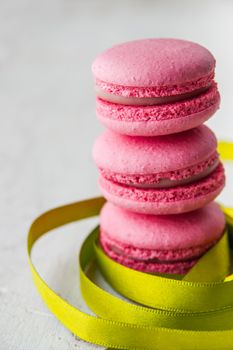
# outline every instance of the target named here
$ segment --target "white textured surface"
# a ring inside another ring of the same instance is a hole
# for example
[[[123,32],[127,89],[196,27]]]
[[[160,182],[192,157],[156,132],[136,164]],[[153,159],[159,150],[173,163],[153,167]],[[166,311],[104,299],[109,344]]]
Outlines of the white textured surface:
[[[225,0],[219,1],[122,1],[111,1],[39,0],[8,0],[0,2],[0,157],[1,165],[0,180],[1,206],[0,225],[0,350],[49,350],[88,349],[96,348],[77,339],[61,326],[41,302],[33,285],[27,264],[25,246],[26,232],[32,219],[45,210],[58,205],[99,194],[96,183],[97,172],[91,158],[92,143],[101,129],[94,115],[94,98],[90,68],[92,60],[99,52],[115,43],[143,37],[178,37],[196,41],[208,47],[217,58],[217,76],[222,94],[222,107],[210,124],[219,137],[233,138],[232,96],[233,56],[233,24],[232,20],[233,2]],[[79,293],[76,266],[76,254],[83,238],[94,223],[85,222],[62,229],[57,235],[52,235],[40,243],[41,253],[36,249],[35,256],[44,277],[57,291],[76,305],[86,310]],[[228,186],[220,198],[225,202],[233,205],[233,189],[233,167],[227,166]]]

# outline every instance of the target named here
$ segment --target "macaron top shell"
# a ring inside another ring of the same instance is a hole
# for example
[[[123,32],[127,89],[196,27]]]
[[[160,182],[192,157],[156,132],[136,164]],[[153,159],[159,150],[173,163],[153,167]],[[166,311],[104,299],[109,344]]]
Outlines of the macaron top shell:
[[[162,39],[148,39],[138,40],[117,45],[107,50],[96,58],[92,66],[93,73],[95,77],[97,86],[109,93],[120,95],[130,95],[130,91],[125,92],[119,88],[118,90],[114,87],[108,88],[102,83],[128,87],[149,88],[158,87],[166,87],[166,89],[162,89],[160,94],[159,90],[152,93],[153,96],[168,96],[195,90],[209,85],[214,76],[215,60],[212,54],[205,48],[198,44],[185,40],[160,38]],[[190,85],[182,90],[177,87],[182,86],[186,84]],[[145,96],[150,97],[150,93],[145,92]],[[135,92],[131,92],[132,97]]]
[[[207,126],[202,125],[197,128],[181,133],[155,137],[133,137],[119,134],[107,131],[100,136],[96,141],[93,150],[93,157],[98,167],[105,170],[122,174],[139,174],[141,175],[168,172],[189,167],[199,163],[207,159],[216,152],[217,142],[215,135]]]
[[[183,249],[205,245],[215,241],[220,238],[224,230],[225,224],[225,218],[223,213],[217,204],[213,202],[200,209],[188,213],[173,215],[147,215],[135,213],[116,206],[108,202],[102,209],[100,219],[100,226],[102,231],[112,239],[134,247],[148,249]]]

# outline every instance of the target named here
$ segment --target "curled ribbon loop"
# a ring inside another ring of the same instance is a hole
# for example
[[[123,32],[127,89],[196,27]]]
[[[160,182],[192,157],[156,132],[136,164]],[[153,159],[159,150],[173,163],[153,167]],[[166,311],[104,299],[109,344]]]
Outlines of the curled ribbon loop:
[[[72,222],[98,215],[101,208],[105,201],[102,196],[60,207],[47,212],[34,221],[28,233],[28,257],[33,278],[38,291],[45,303],[54,315],[74,334],[86,341],[107,347],[121,349],[194,349],[201,348],[206,350],[215,349],[233,349],[233,277],[230,273],[230,249],[229,238],[233,239],[233,209],[223,207],[227,220],[228,226],[223,236],[213,248],[209,250],[185,276],[152,275],[133,270],[119,264],[107,257],[98,245],[98,227],[91,232],[82,245],[79,258],[79,266],[82,294],[88,306],[94,311],[97,316],[90,316],[71,305],[52,290],[40,276],[32,262],[31,257],[32,248],[38,239],[53,229]],[[120,293],[137,304],[117,298],[98,286],[90,277],[88,271],[89,267],[96,267],[96,260],[99,268],[108,282]],[[233,144],[224,142],[218,145],[223,160],[233,160]]]

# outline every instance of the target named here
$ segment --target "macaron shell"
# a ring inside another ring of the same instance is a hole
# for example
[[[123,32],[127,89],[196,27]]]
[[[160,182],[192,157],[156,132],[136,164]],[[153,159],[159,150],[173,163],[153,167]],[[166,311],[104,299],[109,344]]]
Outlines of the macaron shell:
[[[109,248],[106,244],[102,242],[102,247],[105,253],[111,258],[115,261],[123,265],[136,270],[148,273],[177,274],[186,274],[195,264],[198,260],[197,258],[184,261],[174,262],[164,262],[142,261],[134,259],[131,259],[125,256],[117,254]]]
[[[216,104],[203,111],[183,117],[177,118],[158,121],[128,121],[121,121],[108,118],[102,116],[97,113],[97,116],[101,123],[111,130],[118,133],[125,135],[134,136],[146,136],[151,137],[156,136],[167,135],[180,132],[194,128],[200,125],[209,119],[217,110],[220,107]]]
[[[214,91],[203,94],[199,97],[179,102],[166,104],[155,106],[129,106],[117,105],[97,98],[97,102],[96,113],[99,120],[108,128],[119,133],[132,136],[155,136],[176,133],[191,129],[200,125],[206,121],[216,112],[219,107],[220,101],[220,96],[217,90],[213,88]]]
[[[103,207],[100,214],[100,230],[107,239],[118,242],[126,247],[132,247],[147,250],[159,250],[168,251],[173,250],[177,251],[192,249],[205,246],[219,239],[223,232],[225,225],[225,216],[217,203],[213,202],[198,210],[187,213],[176,215],[150,215],[140,214],[123,209],[109,202],[107,202]],[[138,259],[148,259],[148,255],[142,256],[136,255]],[[197,255],[194,252],[193,256]]]
[[[121,185],[105,179],[104,177],[100,176],[99,180],[99,184],[103,194],[106,199],[115,204],[126,209],[141,213],[158,215],[173,214],[188,212],[202,207],[216,198],[221,192],[225,184],[224,167],[220,164],[209,176],[193,183],[187,185],[164,189],[144,189]]]
[[[98,167],[104,169],[123,174],[151,174],[172,171],[189,167],[199,163],[210,157],[215,151],[217,147],[217,141],[215,135],[208,127],[202,125],[197,128],[181,133],[155,137],[132,137],[115,133],[108,130],[99,137],[94,144],[93,153],[93,157]]]
[[[121,95],[134,95],[133,91],[123,91],[125,87],[159,87],[164,88],[162,94],[169,95],[175,95],[175,94],[194,90],[203,86],[207,86],[214,76],[215,60],[212,54],[205,48],[198,44],[184,40],[174,39],[162,39],[146,39],[129,42],[114,46],[97,57],[92,66],[92,70],[98,84],[108,92]],[[113,84],[109,88],[103,84]],[[186,83],[189,87],[185,88]],[[181,88],[183,84],[183,88],[179,89],[179,85]],[[143,94],[146,95],[146,89]]]

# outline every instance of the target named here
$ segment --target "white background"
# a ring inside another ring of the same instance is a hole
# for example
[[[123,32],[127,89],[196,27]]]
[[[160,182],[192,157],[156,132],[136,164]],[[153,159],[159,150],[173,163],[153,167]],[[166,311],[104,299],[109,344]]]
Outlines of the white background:
[[[196,41],[209,48],[217,59],[217,78],[222,96],[222,106],[214,118],[208,123],[220,138],[233,139],[233,118],[232,111],[233,89],[233,0],[207,1],[167,1],[122,1],[34,0],[0,0],[0,191],[0,346],[1,350],[47,350],[90,349],[95,347],[75,338],[51,315],[41,301],[33,285],[27,264],[25,247],[27,230],[33,218],[51,207],[97,195],[97,172],[91,158],[92,143],[102,129],[95,117],[93,85],[90,67],[95,56],[103,50],[117,43],[133,39],[148,37],[177,37]],[[93,226],[93,222],[84,222],[78,225],[72,225],[45,239],[39,244],[42,251],[35,250],[35,258],[46,281],[67,299],[86,311],[79,292],[76,257],[82,239]],[[233,168],[227,167],[228,185],[220,198],[222,202],[233,205]]]

